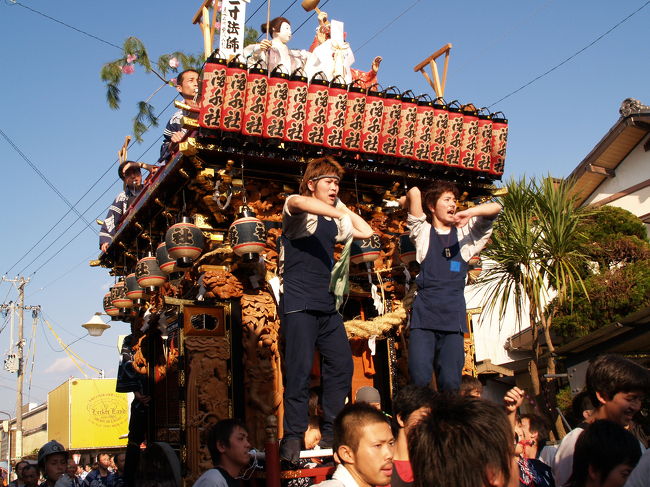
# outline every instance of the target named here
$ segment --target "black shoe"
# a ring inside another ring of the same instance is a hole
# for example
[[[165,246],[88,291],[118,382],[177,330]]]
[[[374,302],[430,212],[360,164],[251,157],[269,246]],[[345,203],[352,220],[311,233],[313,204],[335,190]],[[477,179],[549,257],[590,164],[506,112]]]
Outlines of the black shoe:
[[[279,452],[281,460],[287,461],[291,463],[297,463],[300,459],[300,455],[302,443],[300,438],[283,438],[280,443],[280,448]]]

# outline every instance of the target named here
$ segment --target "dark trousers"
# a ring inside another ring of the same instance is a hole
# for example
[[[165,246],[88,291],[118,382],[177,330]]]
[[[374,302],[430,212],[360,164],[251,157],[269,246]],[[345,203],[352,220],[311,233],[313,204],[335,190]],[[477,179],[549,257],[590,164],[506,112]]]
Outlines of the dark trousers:
[[[147,419],[148,407],[139,402],[138,400],[134,399],[131,404],[129,426],[128,441],[125,456],[125,471],[124,475],[127,486],[135,486],[135,478],[140,458],[140,445],[145,440],[147,427]]]
[[[448,332],[417,328],[419,329],[411,329],[409,338],[408,361],[411,382],[419,386],[426,386],[430,384],[433,372],[435,369],[438,391],[456,391],[460,388],[462,370],[464,363],[464,337],[462,332]]]
[[[285,314],[282,319],[281,328],[285,341],[284,438],[298,438],[302,440],[308,424],[309,379],[316,347],[322,356],[321,374],[323,421],[321,432],[323,439],[332,439],[332,424],[335,417],[344,405],[346,397],[350,391],[353,367],[351,350],[343,324],[341,315],[337,313],[325,313],[313,311],[302,311]]]

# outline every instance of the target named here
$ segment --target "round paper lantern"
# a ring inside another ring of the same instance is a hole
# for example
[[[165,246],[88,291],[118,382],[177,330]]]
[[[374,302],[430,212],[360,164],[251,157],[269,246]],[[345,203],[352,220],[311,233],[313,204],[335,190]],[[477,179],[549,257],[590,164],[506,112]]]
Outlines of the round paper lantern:
[[[112,304],[112,299],[110,291],[109,293],[104,294],[103,303],[103,307],[106,314],[112,317],[116,317],[120,314],[119,309]]]
[[[152,291],[163,284],[167,278],[166,274],[161,271],[155,257],[149,253],[149,255],[139,260],[136,266],[135,275],[138,285],[144,288],[151,288]]]
[[[199,257],[203,249],[204,243],[203,233],[197,226],[192,223],[188,217],[183,217],[181,222],[171,226],[167,231],[165,238],[166,250],[170,257],[177,260],[177,266],[182,267],[188,267],[195,259]]]
[[[398,247],[400,260],[405,264],[408,264],[416,260],[416,250],[415,246],[411,240],[409,233],[404,233],[399,236],[399,242]]]
[[[357,239],[353,240],[351,248],[350,261],[355,264],[374,262],[379,257],[380,253],[381,244],[379,236],[374,233],[369,238],[363,239]]]
[[[163,242],[158,245],[156,252],[156,259],[159,266],[161,270],[166,274],[170,274],[177,271],[177,264],[176,259],[170,257],[166,247],[166,243]]]
[[[146,293],[144,289],[139,285],[134,272],[126,276],[126,287],[127,289],[126,294],[129,299],[133,300],[137,300],[146,299]]]
[[[247,206],[243,206],[240,210],[238,217],[231,225],[228,232],[228,238],[231,246],[235,254],[242,257],[245,262],[250,262],[257,259],[259,254],[266,249],[266,230],[264,224],[256,217],[254,212]]]
[[[126,296],[127,290],[124,280],[121,280],[111,287],[111,292],[112,304],[119,309],[127,309],[133,307],[133,301]]]

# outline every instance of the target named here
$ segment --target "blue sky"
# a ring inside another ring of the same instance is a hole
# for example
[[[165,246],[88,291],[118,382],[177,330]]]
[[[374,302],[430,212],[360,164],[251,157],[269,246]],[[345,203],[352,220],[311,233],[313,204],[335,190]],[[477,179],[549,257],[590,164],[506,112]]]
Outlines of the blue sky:
[[[453,44],[445,97],[480,106],[489,106],[576,53],[647,2],[524,0],[435,2],[430,0],[391,2],[383,0],[321,0],[330,17],[345,22],[347,37],[355,53],[357,68],[368,69],[375,55],[384,56],[379,82],[420,93],[433,91],[412,67],[448,42]],[[102,217],[119,188],[115,163],[119,147],[130,130],[136,104],[158,88],[159,81],[139,68],[122,82],[122,107],[117,112],[108,108],[99,74],[102,64],[121,55],[118,49],[5,0],[0,3],[0,43],[3,47],[2,108],[1,130],[72,204],[87,193],[75,208],[90,222]],[[649,104],[646,30],[650,16],[649,4],[589,48],[554,71],[491,108],[505,112],[511,123],[505,176],[540,175],[567,176],[617,119],[621,100],[631,96]],[[0,161],[3,177],[0,253],[0,274],[29,276],[26,305],[42,305],[45,317],[67,344],[86,334],[80,325],[101,309],[102,296],[113,282],[106,270],[88,267],[87,262],[98,254],[97,225],[87,228],[69,208],[5,140],[0,137]],[[20,3],[119,46],[131,34],[142,39],[152,58],[173,51],[200,52],[203,46],[198,27],[190,24],[199,2],[114,1],[110,2],[24,0]],[[30,396],[37,403],[70,375],[79,376],[45,325],[39,322],[36,333],[36,356]],[[114,377],[118,360],[116,345],[118,335],[129,332],[126,324],[111,321],[112,328],[99,339],[82,338],[70,347],[89,363]],[[159,136],[171,110],[161,116],[161,127],[152,129],[128,154],[133,159],[153,145],[140,159],[152,163],[158,156]],[[0,370],[0,410],[13,412],[15,374]],[[315,17],[297,31],[289,46],[307,49],[316,25]],[[295,28],[308,17],[297,1],[285,13]],[[158,111],[165,107],[176,92],[166,86],[151,101]],[[16,299],[17,293],[7,282],[0,285],[0,302]],[[289,0],[272,0],[272,17],[277,16],[293,3]],[[0,351],[9,348],[9,326],[0,333]],[[265,19],[265,6],[250,21],[256,29]],[[31,335],[31,315],[25,314],[25,335]],[[36,250],[15,266],[15,262],[37,242]],[[45,238],[45,232],[63,216],[62,222]],[[249,14],[263,1],[250,0]],[[45,250],[59,234],[61,239]]]

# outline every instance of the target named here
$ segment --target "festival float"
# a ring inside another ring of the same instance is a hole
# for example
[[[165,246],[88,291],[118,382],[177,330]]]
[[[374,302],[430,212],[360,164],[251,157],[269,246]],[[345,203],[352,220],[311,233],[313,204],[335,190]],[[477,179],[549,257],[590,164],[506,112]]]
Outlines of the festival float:
[[[95,263],[114,274],[117,283],[104,298],[104,309],[115,319],[146,327],[137,345],[136,368],[149,378],[153,395],[148,431],[148,441],[166,441],[179,451],[186,486],[213,465],[201,434],[219,419],[236,416],[245,420],[253,447],[266,453],[265,469],[256,474],[268,485],[280,485],[280,480],[307,476],[322,481],[327,469],[281,471],[276,439],[282,437],[283,395],[283,361],[278,319],[278,249],[283,201],[297,191],[303,168],[311,157],[333,156],[346,170],[339,197],[372,225],[375,235],[352,245],[349,294],[342,310],[354,357],[353,391],[366,384],[378,388],[386,411],[395,390],[407,382],[407,313],[418,269],[414,248],[405,230],[406,215],[396,201],[409,187],[440,179],[455,181],[463,193],[461,205],[466,206],[492,197],[504,169],[508,123],[503,114],[475,108],[479,105],[443,99],[451,45],[447,44],[414,68],[425,76],[434,94],[417,96],[407,87],[380,87],[376,80],[381,58],[376,58],[369,72],[352,69],[352,49],[344,39],[343,25],[318,11],[321,24],[310,51],[291,50],[280,36],[243,48],[243,35],[247,0],[222,0],[220,10],[222,28],[219,47],[213,50],[210,18],[217,16],[212,1],[204,1],[194,18],[204,33],[205,60],[195,107],[177,102],[187,136],[173,147],[172,157],[150,177],[117,228],[110,246]],[[467,371],[474,368],[471,338],[467,336]],[[319,382],[319,356],[314,357],[313,385]],[[306,11],[318,10],[318,2],[305,0],[301,4]],[[441,77],[437,62],[444,54],[444,69]],[[473,275],[480,273],[480,261],[476,258]],[[120,153],[126,161],[126,144]]]

